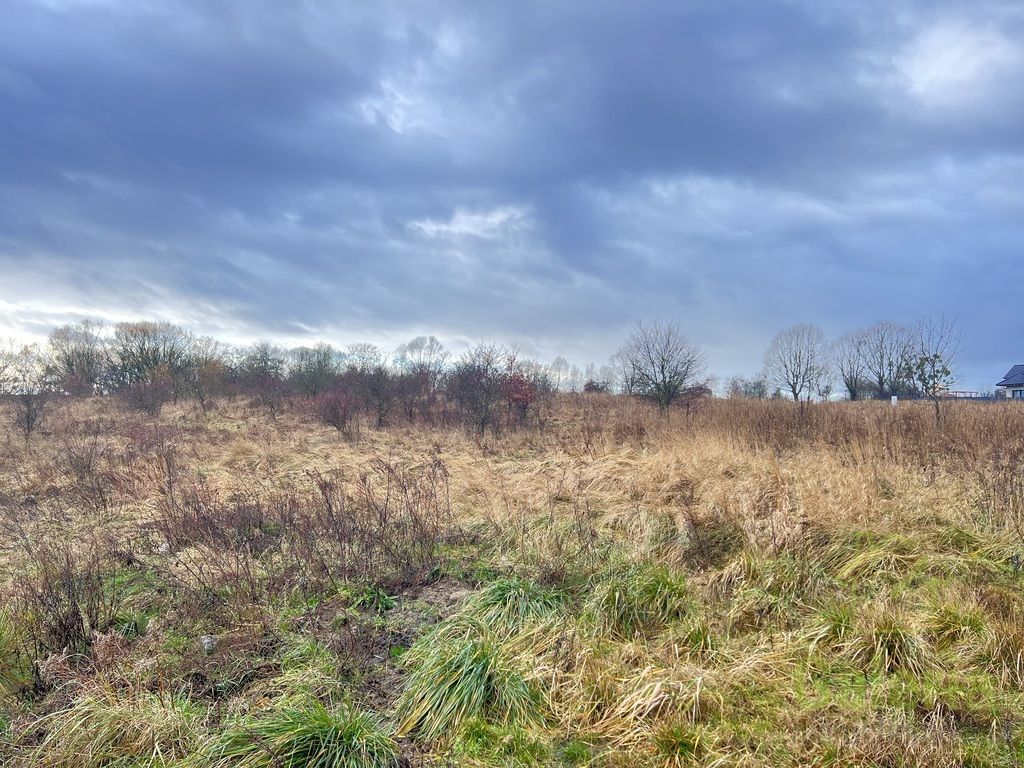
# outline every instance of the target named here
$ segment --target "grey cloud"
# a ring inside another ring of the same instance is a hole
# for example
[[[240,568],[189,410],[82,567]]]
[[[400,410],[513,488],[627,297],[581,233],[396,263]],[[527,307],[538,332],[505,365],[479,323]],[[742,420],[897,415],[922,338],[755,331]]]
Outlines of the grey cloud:
[[[11,0],[0,38],[0,323],[35,334],[49,321],[83,312],[164,316],[241,336],[355,336],[428,331],[459,340],[489,335],[530,339],[538,351],[602,359],[636,318],[676,316],[710,347],[717,372],[751,371],[774,328],[807,319],[835,332],[884,317],[907,320],[926,311],[957,313],[968,331],[967,384],[980,386],[1023,353],[998,311],[1019,293],[1024,204],[1017,181],[1024,162],[1024,11],[1008,2],[877,3],[765,2],[620,3],[341,3],[204,0],[136,3]]]

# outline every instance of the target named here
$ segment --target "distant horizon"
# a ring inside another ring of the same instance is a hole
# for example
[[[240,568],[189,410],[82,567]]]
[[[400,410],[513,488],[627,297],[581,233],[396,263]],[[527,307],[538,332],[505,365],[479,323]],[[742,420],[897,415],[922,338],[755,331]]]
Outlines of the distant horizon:
[[[463,2],[347,4],[176,0],[142,4],[119,0],[10,0],[0,34],[0,337],[41,341],[51,328],[85,318],[166,320],[226,341],[266,339],[291,346],[320,339],[341,346],[363,340],[388,348],[417,335],[435,335],[456,353],[479,339],[516,342],[532,357],[602,365],[641,319],[676,321],[707,353],[710,374],[755,376],[772,335],[795,323],[816,323],[831,337],[884,319],[909,324],[926,315],[958,317],[965,339],[958,367],[960,389],[989,391],[1012,365],[1024,362],[1024,343],[1008,314],[1024,286],[1024,6],[999,0],[877,3],[777,2],[609,4],[528,2],[506,7]]]

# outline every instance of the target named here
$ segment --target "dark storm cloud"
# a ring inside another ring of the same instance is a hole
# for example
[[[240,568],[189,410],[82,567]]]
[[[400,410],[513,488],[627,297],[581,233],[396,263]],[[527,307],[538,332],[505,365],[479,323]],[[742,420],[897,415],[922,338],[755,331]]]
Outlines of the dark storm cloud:
[[[11,0],[0,35],[0,325],[27,334],[86,314],[160,316],[235,337],[320,335],[340,340],[426,331],[456,339],[492,335],[530,339],[540,352],[603,358],[625,327],[642,316],[677,317],[707,346],[719,373],[756,369],[767,337],[779,326],[810,319],[835,332],[884,317],[907,321],[925,312],[958,314],[969,336],[967,383],[980,387],[1023,354],[1002,310],[1018,297],[1022,279],[1024,134],[1024,13],[1011,2],[878,3],[763,2],[615,3],[386,3],[73,0]]]

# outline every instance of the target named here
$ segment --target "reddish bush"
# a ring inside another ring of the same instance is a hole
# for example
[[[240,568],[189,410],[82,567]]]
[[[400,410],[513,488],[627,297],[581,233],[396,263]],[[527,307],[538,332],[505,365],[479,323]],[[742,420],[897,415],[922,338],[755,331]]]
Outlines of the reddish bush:
[[[503,384],[504,394],[511,410],[515,411],[520,418],[525,418],[531,404],[536,401],[538,394],[537,387],[522,373],[517,371],[507,376]]]

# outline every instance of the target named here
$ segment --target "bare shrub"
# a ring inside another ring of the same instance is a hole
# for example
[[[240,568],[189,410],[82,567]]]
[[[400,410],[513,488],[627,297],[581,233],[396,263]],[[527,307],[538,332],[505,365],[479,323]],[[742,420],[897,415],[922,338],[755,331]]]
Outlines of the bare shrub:
[[[48,361],[36,344],[23,347],[17,354],[11,356],[7,375],[10,381],[9,385],[15,412],[15,425],[27,441],[39,426],[55,397],[55,392],[50,379]]]
[[[336,389],[322,393],[310,401],[312,416],[319,423],[332,427],[341,433],[349,433],[353,419],[358,409],[358,404],[356,398],[348,392]]]
[[[172,400],[174,396],[174,384],[169,375],[159,371],[155,371],[152,380],[129,383],[120,390],[119,394],[124,403],[133,409],[151,416],[157,416],[164,405]]]
[[[294,590],[315,591],[353,581],[392,586],[419,583],[436,564],[437,548],[449,529],[451,518],[447,470],[438,459],[416,472],[379,459],[351,485],[312,471],[307,489],[270,498],[251,496],[222,499],[204,484],[197,484],[180,493],[168,493],[153,527],[170,551],[190,550],[178,556],[178,564],[198,586],[213,594],[225,587],[243,592],[251,597]]]
[[[487,428],[494,421],[495,409],[503,395],[504,378],[501,363],[502,350],[493,345],[480,344],[466,353],[449,374],[447,382],[447,392],[449,397],[459,407],[467,422],[473,426],[479,435],[483,436]]]
[[[121,594],[117,587],[116,573],[123,568],[125,556],[105,541],[91,541],[77,546],[73,543],[48,541],[29,548],[26,567],[20,576],[16,577],[12,587],[13,613],[27,646],[25,650],[33,661],[55,653],[69,652],[79,654],[88,650],[94,633],[105,631],[110,625],[121,603]]]
[[[118,481],[110,468],[111,446],[102,434],[103,428],[100,423],[90,424],[86,435],[66,435],[60,440],[55,462],[57,471],[68,480],[67,494],[76,507],[92,512],[97,518],[104,519],[119,508]]]

